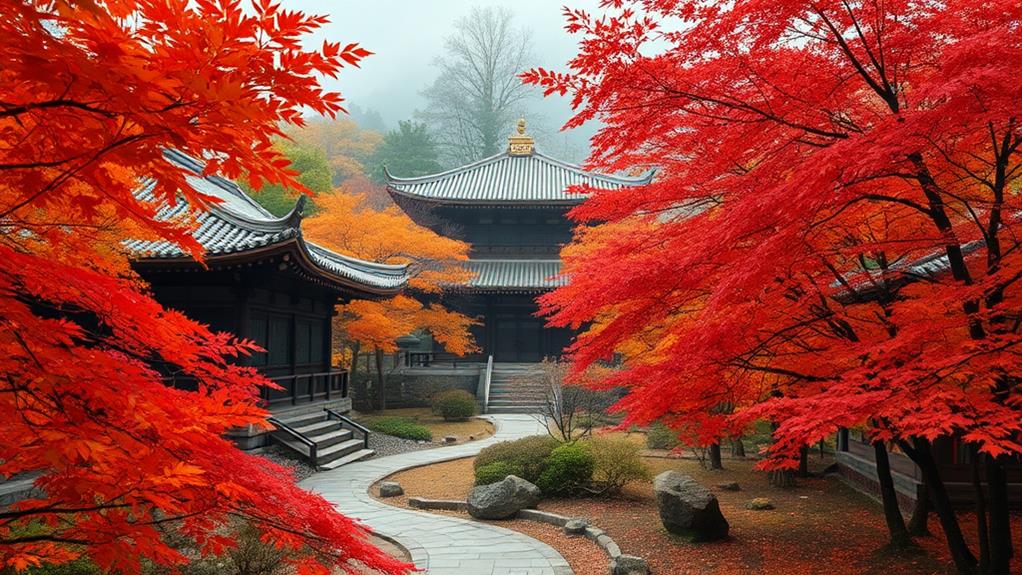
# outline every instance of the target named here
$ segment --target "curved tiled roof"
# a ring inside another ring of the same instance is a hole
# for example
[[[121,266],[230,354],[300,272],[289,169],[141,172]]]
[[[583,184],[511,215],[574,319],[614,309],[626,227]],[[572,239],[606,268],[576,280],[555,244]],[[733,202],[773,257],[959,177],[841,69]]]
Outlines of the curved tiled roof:
[[[466,267],[476,275],[464,285],[458,287],[471,291],[493,291],[520,292],[543,291],[566,285],[568,279],[561,275],[561,262],[557,260],[494,260],[474,259],[467,262]]]
[[[203,165],[198,161],[177,151],[168,150],[164,156],[171,162],[191,172],[185,179],[196,191],[221,200],[196,216],[197,226],[193,233],[196,240],[205,248],[207,263],[215,263],[217,259],[265,248],[292,247],[318,277],[351,288],[379,292],[396,292],[404,287],[408,278],[408,266],[373,263],[336,253],[303,239],[300,225],[304,203],[304,195],[289,214],[281,218],[272,215],[241,190],[235,183],[217,176],[201,176]],[[152,262],[191,258],[176,244],[165,240],[155,241],[132,240],[124,244],[138,254],[137,261]],[[175,205],[164,204],[158,211],[157,218],[164,221],[186,215],[191,209],[186,201],[180,198]],[[155,192],[157,182],[149,181],[135,194],[141,201],[159,202]]]
[[[396,177],[386,172],[388,189],[392,195],[410,197],[437,203],[465,204],[574,204],[582,201],[585,195],[568,193],[568,187],[582,185],[605,189],[616,189],[649,183],[652,178],[652,172],[640,177],[621,177],[588,172],[579,167],[536,152],[525,155],[517,155],[506,152],[451,170],[432,175],[409,178]]]

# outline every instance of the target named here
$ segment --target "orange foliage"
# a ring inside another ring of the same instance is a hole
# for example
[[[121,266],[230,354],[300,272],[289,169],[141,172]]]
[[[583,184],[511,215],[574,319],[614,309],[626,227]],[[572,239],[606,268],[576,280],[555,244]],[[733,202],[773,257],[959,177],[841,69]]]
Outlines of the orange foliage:
[[[287,135],[300,145],[323,150],[331,167],[335,184],[343,182],[350,178],[363,175],[365,171],[365,162],[383,140],[383,136],[375,131],[361,129],[353,119],[346,118],[321,118],[310,121],[304,126],[286,131]]]
[[[417,224],[395,206],[380,210],[373,209],[364,194],[347,194],[342,192],[321,195],[316,199],[321,212],[304,222],[303,230],[309,238],[333,250],[367,260],[390,263],[412,263],[415,272],[409,284],[421,293],[438,294],[445,285],[464,282],[472,276],[461,264],[468,259],[469,244],[442,236]],[[450,311],[435,303],[424,304],[412,297],[401,295],[384,301],[357,300],[339,307],[338,327],[350,341],[385,351],[396,351],[395,339],[422,329],[427,331],[450,352],[462,355],[477,350],[468,329],[476,322],[472,318]]]

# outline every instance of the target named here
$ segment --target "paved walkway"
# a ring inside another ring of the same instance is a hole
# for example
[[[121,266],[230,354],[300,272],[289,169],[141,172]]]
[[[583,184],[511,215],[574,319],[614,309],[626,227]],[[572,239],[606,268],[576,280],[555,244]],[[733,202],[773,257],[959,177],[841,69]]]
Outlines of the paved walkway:
[[[489,524],[390,506],[373,499],[368,492],[371,485],[386,476],[404,469],[475,455],[483,448],[497,442],[545,433],[543,426],[533,417],[526,415],[490,415],[498,429],[490,438],[457,445],[413,452],[353,463],[333,470],[316,474],[300,483],[302,487],[320,493],[346,515],[361,520],[381,535],[392,538],[409,550],[416,566],[426,569],[431,575],[572,575],[572,571],[563,557],[551,547],[528,536]]]

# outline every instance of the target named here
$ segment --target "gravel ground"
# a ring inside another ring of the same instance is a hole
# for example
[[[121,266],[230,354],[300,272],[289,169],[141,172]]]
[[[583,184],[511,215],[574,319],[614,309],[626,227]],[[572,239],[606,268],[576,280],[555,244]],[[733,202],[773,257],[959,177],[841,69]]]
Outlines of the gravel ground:
[[[423,443],[419,443],[416,441],[388,435],[377,432],[370,433],[369,448],[375,450],[375,457],[379,457],[392,455],[436,447],[439,444],[429,442]]]
[[[291,470],[294,474],[296,478],[296,482],[305,479],[313,474],[317,471],[304,460],[298,459],[298,455],[293,453],[289,448],[279,445],[272,445],[265,448],[259,455],[268,459]]]
[[[592,499],[544,499],[538,508],[569,516],[586,517],[593,526],[606,530],[626,554],[646,557],[657,575],[828,575],[839,572],[843,575],[946,575],[953,572],[947,562],[937,521],[930,519],[934,536],[918,540],[926,552],[901,555],[877,552],[887,541],[880,506],[833,478],[801,479],[796,489],[782,490],[769,486],[766,473],[752,469],[756,461],[726,461],[724,471],[709,471],[690,460],[646,458],[653,474],[669,469],[681,470],[710,488],[723,481],[739,481],[741,492],[715,491],[724,514],[731,524],[731,540],[716,543],[692,544],[668,535],[661,527],[650,483],[638,482],[627,486],[621,497]],[[404,471],[387,478],[402,483],[406,496],[384,499],[388,504],[406,506],[410,496],[444,499],[464,499],[472,485],[472,457]],[[607,560],[598,549],[589,550],[581,542],[532,522],[517,520],[496,523],[540,539],[561,552],[578,575],[606,573]],[[754,497],[768,497],[778,508],[772,511],[747,510],[746,503]],[[968,529],[972,522],[963,514],[963,527]],[[1022,513],[1013,517],[1022,527]],[[815,462],[814,470],[827,463]],[[841,565],[841,571],[833,571],[833,565]],[[376,485],[370,492],[378,497]]]

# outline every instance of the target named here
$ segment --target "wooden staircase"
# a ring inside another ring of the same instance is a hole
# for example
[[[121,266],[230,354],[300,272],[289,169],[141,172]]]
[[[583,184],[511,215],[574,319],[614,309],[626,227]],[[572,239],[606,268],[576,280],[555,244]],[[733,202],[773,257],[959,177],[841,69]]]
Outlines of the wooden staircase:
[[[372,455],[374,451],[368,448],[369,430],[365,428],[338,412],[327,409],[281,418],[272,417],[268,420],[277,428],[270,434],[274,442],[283,445],[300,454],[316,468],[322,470],[333,469]]]
[[[546,385],[537,364],[521,363],[493,363],[486,413],[503,413],[536,414],[544,413],[547,393]]]

